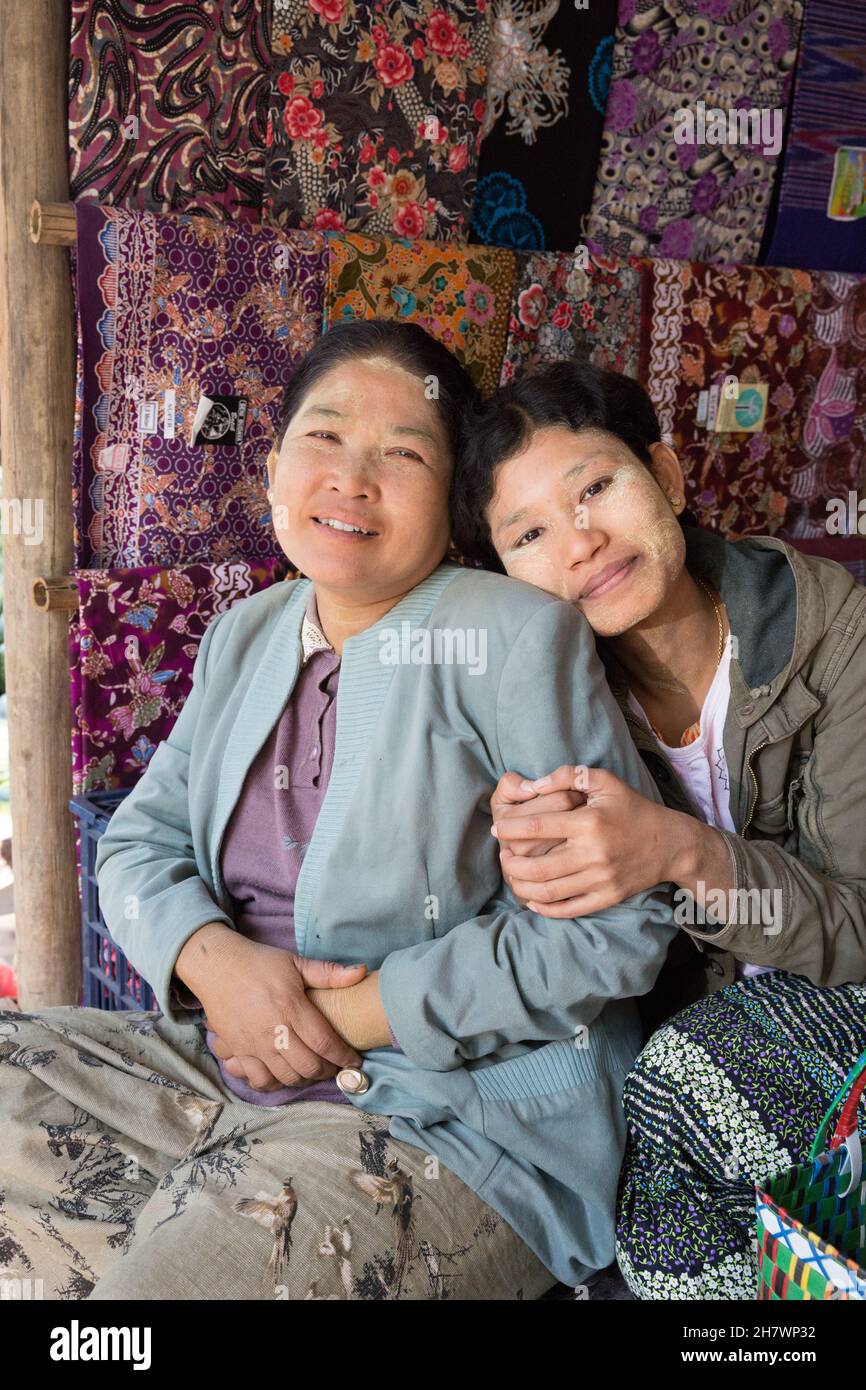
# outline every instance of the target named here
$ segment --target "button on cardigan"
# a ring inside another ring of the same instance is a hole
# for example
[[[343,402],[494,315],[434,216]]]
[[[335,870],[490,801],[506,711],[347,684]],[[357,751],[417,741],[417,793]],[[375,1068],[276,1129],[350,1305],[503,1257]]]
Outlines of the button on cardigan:
[[[442,564],[377,622],[342,646],[333,770],[296,885],[293,919],[300,954],[379,969],[383,1006],[404,1051],[380,1047],[363,1053],[368,1090],[349,1098],[361,1110],[389,1117],[389,1133],[421,1150],[453,1172],[502,1215],[558,1279],[575,1284],[613,1259],[615,1194],[625,1135],[620,1090],[642,1041],[634,998],[651,989],[675,930],[669,883],[583,919],[548,920],[518,905],[501,878],[496,841],[490,834],[489,797],[504,770],[537,778],[566,762],[607,767],[652,800],[660,800],[606,683],[591,629],[577,609],[519,580]],[[220,868],[221,843],[248,771],[278,721],[301,668],[300,633],[310,580],[281,582],[220,614],[205,631],[182,713],[100,839],[96,864],[100,902],[109,930],[172,1017],[183,1021],[169,992],[176,956],[191,934],[209,920],[235,925]]]

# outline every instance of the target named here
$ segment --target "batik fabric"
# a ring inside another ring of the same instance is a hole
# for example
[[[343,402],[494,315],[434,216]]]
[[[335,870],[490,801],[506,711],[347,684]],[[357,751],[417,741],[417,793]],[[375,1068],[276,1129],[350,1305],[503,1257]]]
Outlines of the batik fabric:
[[[75,563],[82,567],[127,567],[245,559],[255,564],[281,555],[270,524],[266,466],[286,383],[321,331],[325,276],[325,240],[315,233],[224,225],[209,218],[139,214],[78,203],[79,419],[73,481]],[[208,401],[212,406],[202,422],[200,412]]]
[[[500,380],[515,269],[514,253],[503,249],[475,245],[461,246],[328,233],[329,251],[325,313],[326,324],[354,318],[388,317],[421,325],[455,354],[480,389],[491,392]]]
[[[201,0],[180,5],[176,0],[72,0],[68,115],[70,192],[72,199],[86,198],[130,209],[157,212],[197,212],[228,221],[261,221],[270,65],[269,0]]]
[[[757,262],[770,202],[803,9],[797,0],[620,0],[600,160],[586,235],[609,252],[717,262]],[[751,123],[741,132],[737,116],[737,143],[706,143],[731,131],[731,111],[767,111],[768,144]],[[722,130],[716,117],[707,125],[709,111],[725,112]]]
[[[159,743],[168,736],[191,689],[193,668],[203,633],[214,618],[241,600],[294,572],[284,558],[253,566],[241,561],[163,569],[148,566],[132,570],[77,570],[78,608],[70,621],[69,640],[71,686],[74,794],[133,787],[146,768]]]

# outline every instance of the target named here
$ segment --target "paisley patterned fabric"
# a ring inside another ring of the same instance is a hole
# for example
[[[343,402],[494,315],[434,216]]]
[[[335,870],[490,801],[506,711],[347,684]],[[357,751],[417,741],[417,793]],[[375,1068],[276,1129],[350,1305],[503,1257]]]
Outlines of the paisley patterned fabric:
[[[329,251],[325,319],[328,324],[347,318],[393,317],[418,323],[456,355],[481,390],[492,391],[499,382],[515,271],[514,254],[506,250],[472,245],[462,247],[401,239],[373,239],[354,234],[328,234]]]
[[[69,170],[71,195],[142,211],[198,212],[226,220],[260,221],[262,208],[270,59],[269,0],[92,0],[71,0],[69,115]]]
[[[492,28],[490,69],[471,234],[476,241],[521,250],[573,250],[582,237],[582,218],[589,211],[598,160],[611,66],[618,0],[596,0],[579,10],[571,0],[491,0]]]
[[[802,438],[803,461],[793,469],[790,482],[791,505],[787,520],[793,535],[807,537],[826,533],[827,499],[842,498],[866,485],[866,277],[821,272],[813,274],[810,345],[806,359],[802,403],[804,422]]]
[[[803,408],[813,280],[807,272],[787,269],[705,265],[657,259],[646,263],[641,375],[656,409],[663,437],[677,450],[686,474],[687,503],[700,524],[730,536],[775,533],[786,518],[794,469],[802,467]],[[727,376],[736,376],[740,391],[751,383],[768,386],[767,414],[759,430],[719,433],[698,423],[700,393],[714,386],[723,387]]]
[[[770,264],[857,271],[866,266],[866,222],[861,218],[844,222],[827,217],[837,149],[844,146],[866,149],[866,6],[847,0],[807,0],[795,79],[790,124],[783,156],[779,204],[767,259]]]
[[[523,372],[533,372],[546,363],[577,358],[633,377],[637,376],[641,319],[641,262],[635,257],[622,264],[614,257],[599,255],[580,257],[564,253],[519,253],[515,253],[517,267],[500,385],[508,383]]]
[[[177,564],[245,559],[255,564],[281,555],[269,523],[265,464],[287,378],[320,333],[324,292],[326,242],[318,234],[226,225],[207,218],[130,213],[78,203],[79,424],[73,483],[76,564],[97,567]],[[220,410],[230,415],[234,400],[239,433],[215,442],[196,442],[196,413],[202,397],[221,397]]]
[[[777,155],[764,153],[767,143],[706,144],[697,125],[677,143],[678,111],[698,111],[697,103],[727,112],[754,109],[779,112],[779,142],[796,53],[802,6],[797,0],[621,0],[599,167],[588,224],[588,237],[610,252],[707,261],[756,262],[770,202]]]
[[[618,1198],[617,1260],[628,1285],[640,1299],[755,1299],[758,1274],[752,1246],[755,1227],[755,1183],[806,1159],[825,1112],[866,1044],[866,984],[822,988],[780,970],[731,985],[688,1006],[651,1037],[626,1080],[623,1097],[629,1133]],[[860,1132],[866,1138],[866,1114],[860,1106]]]
[[[374,236],[463,241],[468,237],[486,85],[490,30],[486,0],[376,0],[275,0],[274,47],[276,60],[267,133],[267,203],[271,220],[288,227],[358,231]]]
[[[132,787],[145,770],[158,744],[169,734],[192,686],[192,672],[200,641],[210,622],[222,611],[290,573],[284,558],[253,566],[237,561],[170,569],[151,567],[128,570],[80,570],[75,573],[80,606],[70,622],[69,643],[71,684],[74,794]]]

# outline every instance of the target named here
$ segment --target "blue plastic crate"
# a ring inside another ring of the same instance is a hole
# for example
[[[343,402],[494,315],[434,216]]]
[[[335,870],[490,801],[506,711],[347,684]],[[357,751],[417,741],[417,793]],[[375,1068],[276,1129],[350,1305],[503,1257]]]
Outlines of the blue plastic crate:
[[[129,789],[111,791],[98,791],[72,797],[68,805],[79,825],[80,841],[82,924],[82,1006],[109,1010],[156,1010],[159,1006],[149,985],[132,967],[111,937],[99,908],[95,866],[97,844],[118,804],[128,795]]]

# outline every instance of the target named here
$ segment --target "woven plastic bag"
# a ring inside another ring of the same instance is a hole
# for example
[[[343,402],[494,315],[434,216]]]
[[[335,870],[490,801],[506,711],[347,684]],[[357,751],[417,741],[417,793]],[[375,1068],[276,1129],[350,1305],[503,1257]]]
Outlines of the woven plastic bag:
[[[866,1180],[863,1174],[862,1143],[858,1129],[857,1108],[866,1084],[866,1051],[853,1066],[823,1120],[807,1160],[756,1186],[757,1253],[759,1280],[757,1298],[767,1300],[835,1299],[866,1301]],[[828,1127],[838,1104],[843,1106],[827,1151],[821,1151]]]

